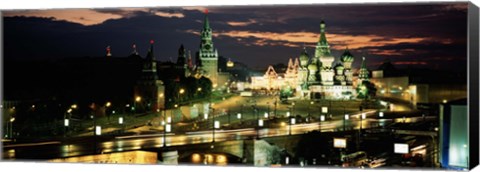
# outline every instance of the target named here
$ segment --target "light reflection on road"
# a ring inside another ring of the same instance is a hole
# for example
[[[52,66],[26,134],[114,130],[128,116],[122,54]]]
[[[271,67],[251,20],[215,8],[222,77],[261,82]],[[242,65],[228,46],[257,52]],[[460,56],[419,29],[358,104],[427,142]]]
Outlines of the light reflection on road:
[[[348,130],[356,130],[360,128],[360,126],[364,129],[374,127],[387,125],[393,122],[399,123],[403,122],[408,123],[417,122],[423,120],[431,120],[436,118],[428,116],[425,119],[421,117],[409,117],[405,118],[381,119],[367,118],[373,114],[369,114],[366,119],[360,119],[354,115],[348,120],[337,120],[323,121],[319,126],[319,122],[310,123],[296,124],[291,126],[287,124],[278,128],[259,128],[258,130],[254,128],[250,128],[231,130],[222,130],[220,129],[215,131],[215,141],[239,140],[257,137],[257,134],[260,138],[267,137],[280,136],[287,135],[291,132],[292,135],[301,134],[311,131],[317,130],[320,128],[322,132],[337,131],[342,131],[344,127]],[[164,143],[163,133],[146,136],[130,137],[119,137],[115,140],[102,142],[96,144],[98,150],[99,150],[103,153],[142,149],[149,148],[156,148],[163,147]],[[212,141],[213,132],[211,130],[207,131],[202,131],[190,132],[180,135],[176,135],[172,133],[165,135],[166,145],[169,146],[176,146],[192,144],[211,143]],[[60,156],[65,157],[76,156],[86,154],[93,150],[87,144],[62,144],[49,146],[58,146],[60,152],[61,152]],[[17,147],[11,146],[4,149],[4,159],[14,159],[16,150],[24,148],[24,146]]]

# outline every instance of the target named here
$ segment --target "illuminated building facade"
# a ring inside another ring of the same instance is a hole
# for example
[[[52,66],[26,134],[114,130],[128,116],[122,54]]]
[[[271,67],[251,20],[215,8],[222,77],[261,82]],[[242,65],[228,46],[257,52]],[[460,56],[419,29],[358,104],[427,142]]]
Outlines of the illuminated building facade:
[[[285,80],[280,76],[277,73],[272,66],[269,66],[267,70],[263,76],[257,76],[251,77],[251,88],[255,90],[263,89],[270,90],[278,90],[284,86],[284,82]]]
[[[325,31],[326,27],[324,20],[320,24],[320,37],[317,43],[314,58],[313,56],[309,65],[302,65],[303,68],[307,68],[308,73],[307,82],[308,87],[302,87],[301,94],[302,97],[315,100],[322,99],[351,99],[355,93],[353,86],[353,78],[352,65],[354,58],[347,48],[340,58],[340,61],[334,65],[335,57],[331,54],[330,47],[327,40]],[[309,60],[302,60],[303,62],[307,62]]]
[[[310,58],[305,47],[298,58],[289,59],[288,66],[283,77],[276,73],[271,66],[267,70],[264,76],[260,76],[252,77],[252,89],[282,89],[288,87],[295,90],[295,96],[300,99],[310,99],[314,100],[323,99],[350,99],[355,96],[354,81],[352,65],[354,58],[353,56],[347,48],[341,56],[339,62],[335,63],[335,57],[331,54],[330,47],[327,40],[325,32],[326,24],[322,21],[320,25],[320,37],[317,43],[314,57]],[[361,67],[358,81],[369,81],[369,73],[366,67],[365,57]]]

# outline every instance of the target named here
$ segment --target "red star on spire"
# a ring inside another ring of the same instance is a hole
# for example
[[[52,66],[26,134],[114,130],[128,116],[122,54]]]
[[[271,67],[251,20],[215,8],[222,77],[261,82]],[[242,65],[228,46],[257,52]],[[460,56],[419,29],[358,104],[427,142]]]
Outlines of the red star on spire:
[[[154,40],[150,40],[150,44],[154,44]]]
[[[205,9],[204,12],[206,14],[208,14],[208,9]]]

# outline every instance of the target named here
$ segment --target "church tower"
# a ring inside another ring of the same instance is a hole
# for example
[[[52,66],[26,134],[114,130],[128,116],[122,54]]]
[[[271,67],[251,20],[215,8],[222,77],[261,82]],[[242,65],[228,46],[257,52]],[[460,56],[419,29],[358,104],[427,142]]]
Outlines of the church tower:
[[[334,58],[331,54],[330,49],[325,33],[325,26],[326,26],[324,21],[323,20],[320,24],[320,38],[318,42],[316,47],[315,56],[321,64],[320,63],[321,67],[319,68],[321,84],[324,85],[332,85],[334,84],[333,79],[334,75],[334,71],[332,67],[332,63],[334,62]]]
[[[367,68],[366,67],[365,57],[362,57],[362,62],[358,77],[359,81],[359,85],[361,83],[363,83],[363,81],[368,81],[369,79],[369,73]]]
[[[303,50],[298,59],[300,59],[300,63],[299,66],[300,66],[298,70],[298,75],[302,89],[305,90],[309,89],[308,88],[307,80],[308,76],[308,71],[309,73],[308,66],[309,60],[310,58],[305,47],[304,46]]]
[[[146,111],[154,111],[164,108],[165,103],[164,98],[164,94],[165,88],[163,82],[158,78],[156,62],[154,57],[153,48],[154,41],[152,39],[150,42],[151,45],[143,64],[142,74],[140,79],[137,83],[134,90],[134,98],[131,100],[135,100],[138,96],[140,102],[136,102],[137,106],[136,108],[144,109]]]
[[[352,62],[353,64],[354,59],[353,55],[350,52],[347,47],[344,52],[341,56],[340,60],[344,65],[344,72],[346,79],[346,84],[348,85],[352,85],[353,79]]]
[[[199,50],[196,55],[197,55],[197,67],[200,67],[204,73],[202,74],[211,80],[214,86],[218,84],[217,82],[218,80],[218,53],[216,49],[214,48],[212,38],[212,30],[210,27],[208,18],[207,13],[208,15],[208,11],[206,9],[205,14],[204,23],[203,28],[201,32],[201,41],[200,45]]]
[[[178,51],[178,56],[176,66],[179,73],[180,75],[181,73],[184,77],[188,77],[189,73],[188,69],[187,68],[187,57],[186,50],[183,45],[182,43]]]

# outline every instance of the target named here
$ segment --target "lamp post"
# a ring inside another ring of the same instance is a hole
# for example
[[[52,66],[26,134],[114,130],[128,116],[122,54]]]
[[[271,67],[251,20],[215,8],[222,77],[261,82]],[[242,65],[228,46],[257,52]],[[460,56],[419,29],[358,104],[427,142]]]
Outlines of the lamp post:
[[[10,131],[9,129],[10,133],[9,135],[11,139],[14,139],[13,132],[14,134],[13,129],[13,122],[15,121],[15,117],[11,117],[9,121],[10,123]]]
[[[231,123],[231,115],[229,110],[227,110],[228,126],[229,125],[230,127]]]
[[[273,113],[275,119],[277,112],[277,103],[278,105],[277,99],[275,99],[274,106],[274,115]]]
[[[212,108],[211,109],[212,113],[211,111],[212,126],[212,143],[216,142],[215,141],[215,131],[216,125],[214,124],[216,124],[214,112],[214,110],[216,109]]]
[[[242,103],[241,108],[241,110],[239,114],[237,114],[237,117],[240,121],[241,126],[243,122],[242,119],[242,115],[244,114],[243,110],[244,106]]]
[[[110,122],[110,115],[112,114],[108,113],[108,108],[111,107],[112,103],[111,105],[111,102],[106,102],[105,107],[105,112],[107,116],[107,120],[109,124]]]
[[[258,121],[257,130],[257,139],[259,139],[260,138],[259,133],[260,128],[263,127],[264,123],[263,119],[259,119]]]
[[[291,131],[292,125],[294,125],[296,121],[295,122],[295,117],[290,117],[289,120],[289,135],[291,135]]]
[[[96,154],[97,150],[97,136],[101,135],[101,126],[97,126],[96,122],[96,118],[94,113],[93,118],[93,123],[94,121],[93,127],[94,143],[94,154]]]
[[[130,108],[130,104],[126,104],[125,107],[124,113],[128,113],[128,112],[132,113],[132,108]]]
[[[345,106],[340,106],[343,107],[343,112],[344,116],[343,120],[344,118],[343,123],[343,131],[347,130],[346,129],[345,126],[346,128],[346,120],[350,119],[349,118],[349,115],[345,113]]]
[[[165,149],[166,145],[166,134],[167,132],[171,132],[171,117],[167,119],[166,114],[166,110],[164,110],[164,114],[163,119],[164,117],[163,121],[164,119],[163,125],[164,123],[163,138],[163,146]]]
[[[308,118],[312,117],[311,116],[311,112],[310,107],[314,105],[314,102],[312,101],[310,101],[310,106],[308,106]]]
[[[361,113],[360,124],[360,133],[362,131],[363,127],[363,120],[366,119],[366,113]]]
[[[241,124],[242,122],[242,113],[237,113],[237,120],[238,118]]]
[[[118,118],[118,124],[122,126],[122,133],[124,129],[124,117],[122,116]]]
[[[252,106],[253,109],[256,121],[258,121],[259,118],[258,117],[257,111],[258,111],[255,105]]]
[[[181,102],[182,97],[183,99],[183,94],[185,93],[185,89],[181,88],[179,90],[179,95],[178,93],[179,98],[178,96],[179,101],[177,102]]]
[[[294,110],[295,102],[292,102],[292,115],[295,116]]]
[[[270,114],[270,111],[269,102],[265,103],[267,104],[267,117],[265,118],[269,118]]]
[[[173,117],[174,119],[176,116],[175,112],[178,112],[178,109],[179,105],[178,104],[174,104],[174,109],[171,110],[170,117],[166,119],[168,119],[171,123]]]
[[[137,104],[141,102],[142,98],[139,96],[135,97],[135,98],[133,110],[134,115],[137,110]]]
[[[344,115],[343,126],[343,131],[347,130],[346,129],[345,126],[346,128],[346,122],[349,118],[349,115],[347,114]]]
[[[325,115],[321,115],[320,117],[319,126],[319,132],[321,133],[322,132],[321,129],[321,125],[324,120],[325,122]]]
[[[64,114],[64,137],[67,137],[68,128],[70,123],[70,117],[67,117],[69,113],[70,115],[72,111],[72,108],[69,108]]]

